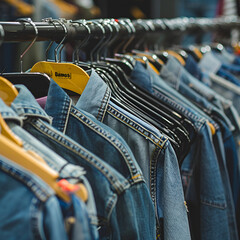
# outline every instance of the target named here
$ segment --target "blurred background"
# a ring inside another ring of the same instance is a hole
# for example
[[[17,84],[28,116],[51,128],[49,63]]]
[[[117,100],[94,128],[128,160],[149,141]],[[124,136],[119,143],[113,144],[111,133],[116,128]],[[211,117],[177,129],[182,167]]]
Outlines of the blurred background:
[[[22,17],[31,17],[33,21],[39,21],[45,18],[50,17],[54,18],[79,19],[110,18],[115,18],[124,17],[132,19],[145,18],[174,18],[183,16],[190,17],[208,17],[210,18],[225,15],[240,15],[240,0],[121,0],[117,1],[111,0],[0,0],[0,21],[13,21]],[[19,70],[19,59],[15,56],[19,56],[26,46],[26,43],[4,43],[0,49],[0,71],[9,72]],[[24,63],[26,67],[31,66],[35,62],[42,60],[44,60],[46,47],[48,43],[41,43],[39,42],[34,44],[30,51],[24,59]],[[67,58],[68,46],[65,47],[65,58]],[[50,60],[54,54],[50,52]]]

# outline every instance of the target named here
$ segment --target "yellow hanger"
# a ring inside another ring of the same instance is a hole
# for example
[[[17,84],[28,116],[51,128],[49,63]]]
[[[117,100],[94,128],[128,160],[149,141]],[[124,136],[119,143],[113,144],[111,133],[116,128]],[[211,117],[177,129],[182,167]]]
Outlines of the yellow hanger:
[[[6,79],[2,77],[0,77],[0,98],[9,106],[10,106],[14,99],[17,97],[18,93],[18,92],[14,85]],[[3,119],[4,118],[0,118],[1,134],[8,138],[12,141],[19,146],[22,146],[22,143],[20,139],[14,135]]]
[[[59,7],[63,14],[73,16],[78,12],[78,8],[75,6],[62,0],[49,0],[58,7]]]
[[[170,55],[171,55],[177,59],[181,64],[181,65],[185,66],[186,63],[185,62],[184,58],[174,51],[170,50],[165,51]]]
[[[34,11],[34,7],[29,4],[24,2],[25,1],[19,0],[3,0],[7,3],[14,7],[21,16],[30,16],[32,15]]]
[[[135,56],[139,56],[139,58],[135,57],[136,60],[143,63],[143,64],[147,64],[146,63],[141,57],[145,57],[148,60],[155,61],[155,59],[151,58],[153,57],[149,55],[144,53],[145,52],[135,52],[133,53],[137,55]],[[157,69],[151,62],[147,61],[147,63],[152,69],[155,73],[159,75],[159,71]],[[127,55],[133,55],[131,52],[131,54],[127,53]]]
[[[38,176],[52,188],[56,193],[61,198],[66,201],[70,201],[69,196],[61,190],[60,186],[57,186],[58,173],[51,169],[46,163],[39,155],[32,151],[26,151],[22,148],[23,144],[20,138],[13,133],[4,120],[0,114],[0,140],[1,148],[0,153],[9,159],[17,163],[26,169]],[[17,96],[18,92],[14,85],[6,79],[0,76],[0,97],[10,106],[12,102]],[[83,184],[79,184],[75,194],[85,202],[88,198],[88,193],[86,188]],[[68,184],[68,189],[73,186],[70,184]],[[27,161],[31,161],[28,163]]]
[[[87,84],[90,77],[89,76],[83,69],[76,65],[71,63],[53,62],[46,61],[42,61],[37,63],[32,67],[31,72],[38,72],[47,74],[50,77],[62,88],[70,90],[81,95],[83,92]]]
[[[18,92],[14,85],[5,78],[0,76],[0,97],[6,104],[6,105],[10,106],[14,99],[17,97],[18,93]]]
[[[18,145],[7,137],[6,132],[11,132],[11,131],[4,120],[0,114],[0,126],[1,130],[0,139],[0,143],[1,147],[0,154],[19,165],[28,171],[36,175],[40,178],[54,190],[57,196],[64,200],[66,202],[70,202],[70,196],[64,191],[63,191],[61,181],[58,182],[59,174],[55,170],[51,169],[41,157],[31,150],[27,151],[23,149],[20,145]],[[75,194],[79,197],[84,201],[87,201],[88,195],[86,188],[83,184],[78,184]],[[73,185],[65,181],[65,189],[69,190],[73,189]]]
[[[202,59],[203,55],[200,50],[196,47],[194,47],[190,50],[194,50],[193,51],[199,59],[200,61]]]
[[[60,188],[57,183],[58,177],[58,173],[53,170],[45,164],[37,160],[30,154],[22,148],[21,147],[17,145],[5,136],[1,134],[0,136],[0,140],[1,148],[0,153],[5,157],[21,166],[25,169],[41,178],[44,182],[45,182],[55,191],[57,195],[65,201],[68,202],[70,201],[70,197],[65,193]],[[1,124],[4,120],[0,116],[1,121],[0,125],[3,126]]]
[[[53,22],[55,21],[59,23],[64,29],[65,33],[64,37],[55,50],[55,62],[45,61],[39,62],[34,65],[31,70],[31,72],[36,72],[45,73],[49,76],[61,87],[72,91],[81,95],[83,92],[87,84],[90,77],[89,76],[82,68],[72,63],[60,62],[58,62],[57,53],[58,50],[62,43],[64,42],[67,35],[67,29],[65,25],[59,20],[52,20]]]

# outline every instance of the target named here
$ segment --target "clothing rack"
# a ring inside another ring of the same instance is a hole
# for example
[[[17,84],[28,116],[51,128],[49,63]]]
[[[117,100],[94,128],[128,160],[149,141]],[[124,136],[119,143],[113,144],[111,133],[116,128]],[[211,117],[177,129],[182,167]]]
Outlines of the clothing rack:
[[[240,18],[232,16],[231,17],[217,18],[210,19],[206,18],[190,18],[160,19],[144,20],[146,19],[134,20],[132,21],[128,19],[112,19],[82,20],[74,21],[61,19],[57,20],[45,19],[41,22],[30,22],[30,20],[21,20],[14,22],[0,22],[0,24],[4,31],[4,38],[2,35],[2,40],[5,42],[11,42],[30,41],[36,36],[34,24],[38,31],[36,42],[37,41],[44,41],[49,40],[59,42],[65,37],[65,41],[68,42],[75,40],[83,40],[88,37],[94,39],[100,39],[104,37],[107,37],[114,32],[119,34],[122,37],[131,37],[131,35],[138,36],[142,36],[147,33],[155,33],[159,34],[163,32],[182,34],[201,32],[216,31],[221,33],[225,33],[235,28],[240,28]],[[67,31],[67,34],[64,29],[63,23]],[[110,24],[112,28],[109,27]]]

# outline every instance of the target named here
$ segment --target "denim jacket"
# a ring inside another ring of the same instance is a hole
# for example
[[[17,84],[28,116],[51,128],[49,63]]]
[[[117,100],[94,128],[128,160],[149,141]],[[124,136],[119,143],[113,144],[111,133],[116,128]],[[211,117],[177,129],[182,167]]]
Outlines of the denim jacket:
[[[96,203],[99,223],[99,234],[101,239],[142,239],[139,235],[138,227],[135,223],[134,213],[132,212],[134,208],[132,198],[133,196],[129,190],[130,184],[124,177],[109,165],[95,155],[90,152],[70,138],[60,132],[49,124],[49,118],[42,108],[38,104],[29,91],[23,85],[17,85],[19,93],[12,105],[17,114],[25,119],[24,122],[23,127],[40,141],[56,152],[70,163],[82,166],[86,172],[86,176],[92,187]]]
[[[222,179],[222,176],[227,176],[225,171],[224,160],[222,160],[223,165],[219,166],[218,159],[216,154],[211,132],[207,123],[207,119],[203,117],[205,115],[198,113],[201,111],[195,111],[196,107],[182,96],[179,98],[179,93],[165,84],[157,75],[149,74],[146,69],[144,74],[150,78],[145,84],[151,83],[151,93],[165,102],[178,112],[180,112],[190,120],[194,125],[196,130],[197,136],[190,149],[190,152],[184,160],[182,167],[182,176],[185,195],[188,205],[192,239],[216,239],[220,238],[225,239],[236,239],[236,228],[234,214],[231,207],[232,203],[229,192],[229,187],[226,191],[224,181],[230,181],[226,178]],[[218,125],[214,124],[216,131],[216,135],[220,134]],[[144,82],[138,81],[133,77],[135,83],[141,82],[141,86],[145,88]],[[163,89],[167,90],[165,94],[159,91]],[[168,98],[168,91],[174,98]],[[219,222],[218,218],[225,219],[224,221]],[[230,203],[229,209],[227,207],[227,203]],[[144,71],[141,67],[142,75]]]
[[[14,239],[18,238],[22,239],[31,240],[35,239],[42,240],[49,239],[53,240],[57,239],[62,240],[67,240],[68,238],[65,230],[63,217],[59,203],[52,189],[44,183],[41,179],[25,170],[20,166],[9,160],[1,156],[0,157],[0,203],[1,207],[0,212],[0,225],[1,239]]]
[[[95,154],[121,173],[129,182],[131,186],[129,190],[132,192],[135,209],[135,214],[136,222],[139,228],[139,233],[142,239],[154,239],[156,234],[156,228],[154,206],[140,168],[126,142],[116,133],[112,129],[95,119],[92,115],[77,108],[73,105],[73,102],[69,96],[52,80],[49,89],[48,97],[45,108],[46,113],[54,119],[52,125],[83,146],[87,149]]]
[[[71,183],[75,184],[81,182],[86,186],[89,196],[88,201],[86,204],[85,209],[87,206],[88,213],[88,217],[83,223],[82,219],[80,215],[75,215],[80,218],[75,218],[75,223],[73,225],[69,234],[73,240],[79,238],[78,235],[75,235],[74,232],[79,232],[75,230],[72,233],[72,231],[80,220],[83,226],[88,226],[88,220],[89,216],[91,220],[90,233],[88,230],[89,236],[92,234],[95,236],[94,239],[98,239],[97,228],[96,207],[91,187],[88,181],[84,176],[85,171],[82,167],[70,164],[31,135],[19,126],[23,124],[22,118],[17,115],[12,109],[4,104],[2,100],[0,100],[0,112],[10,128],[12,132],[22,140],[24,149],[33,151],[43,158],[50,167],[59,173],[60,180],[61,179],[65,178]],[[81,207],[83,215],[85,211],[83,207],[80,203],[78,205],[78,200],[76,200],[65,206],[72,209],[76,209],[72,214],[73,215],[77,214],[78,210],[77,209]],[[68,221],[69,216],[64,220]],[[90,239],[88,238],[86,237],[85,239]]]
[[[109,88],[97,74],[94,70],[92,70],[89,81],[77,103],[76,108],[81,109],[94,115],[100,121],[107,125],[120,134],[123,138],[127,142],[143,172],[144,177],[150,190],[151,196],[155,206],[155,210],[158,216],[157,221],[157,225],[164,229],[160,237],[164,235],[164,239],[190,239],[189,229],[186,209],[184,204],[184,200],[180,174],[177,159],[174,151],[168,139],[161,135],[158,130],[150,126],[114,104],[110,101],[111,93]]]

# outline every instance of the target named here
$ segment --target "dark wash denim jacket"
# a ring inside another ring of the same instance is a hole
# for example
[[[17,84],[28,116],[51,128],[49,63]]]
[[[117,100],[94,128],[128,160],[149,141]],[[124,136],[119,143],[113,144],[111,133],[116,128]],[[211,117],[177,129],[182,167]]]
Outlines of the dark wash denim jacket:
[[[33,239],[43,240],[48,239],[53,240],[57,239],[62,240],[68,240],[64,225],[64,221],[59,203],[52,189],[48,186],[40,179],[13,162],[1,156],[0,157],[0,206],[1,204],[0,213],[0,225],[1,239],[14,239],[19,238],[25,240],[35,240]]]
[[[191,230],[192,239],[236,239],[236,227],[232,205],[232,201],[228,186],[225,182],[229,181],[225,171],[224,160],[221,158],[221,165],[219,164],[210,130],[207,124],[207,120],[195,110],[195,106],[182,96],[181,96],[180,100],[177,100],[179,95],[180,94],[171,88],[169,92],[172,96],[176,92],[175,99],[167,97],[169,86],[167,87],[165,82],[157,76],[153,76],[148,70],[138,66],[141,70],[141,74],[145,73],[145,78],[149,75],[149,80],[143,83],[142,78],[137,81],[138,72],[132,72],[137,74],[132,78],[135,84],[140,84],[143,88],[147,84],[146,88],[151,89],[152,94],[161,99],[188,118],[194,125],[197,131],[197,136],[195,141],[192,145],[189,153],[185,159],[182,166],[182,175],[185,195],[189,210],[189,215]],[[219,138],[219,127],[215,123],[216,134]],[[159,90],[166,89],[166,94],[164,94]],[[139,70],[135,67],[135,71]]]
[[[24,123],[23,127],[40,141],[56,152],[62,157],[71,163],[84,167],[86,172],[86,176],[92,187],[97,207],[100,228],[99,233],[101,239],[140,239],[138,228],[134,214],[133,196],[129,190],[130,186],[129,182],[118,172],[99,158],[71,139],[54,128],[48,123],[46,118],[47,114],[42,109],[28,90],[23,85],[16,85],[19,93],[12,106],[12,107],[19,116],[24,118]]]
[[[123,175],[128,180],[131,185],[129,190],[132,194],[135,208],[135,214],[136,222],[139,228],[139,234],[142,239],[154,239],[156,235],[156,228],[154,206],[149,191],[147,187],[140,168],[126,142],[116,133],[110,128],[97,120],[90,114],[81,110],[76,108],[68,95],[52,80],[49,89],[47,101],[45,108],[46,113],[53,118],[52,126],[65,134],[102,159]]]
[[[161,231],[163,227],[163,232],[160,237],[164,234],[164,239],[190,239],[190,235],[186,209],[184,203],[183,191],[177,159],[174,151],[168,139],[160,134],[158,130],[140,120],[117,106],[110,101],[111,92],[109,88],[93,69],[89,81],[75,107],[90,113],[94,115],[97,119],[110,127],[122,136],[125,141],[127,142],[143,172],[144,177],[150,190],[151,196],[155,206],[155,210],[158,216],[157,221],[157,226],[161,225]]]

